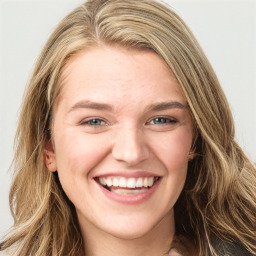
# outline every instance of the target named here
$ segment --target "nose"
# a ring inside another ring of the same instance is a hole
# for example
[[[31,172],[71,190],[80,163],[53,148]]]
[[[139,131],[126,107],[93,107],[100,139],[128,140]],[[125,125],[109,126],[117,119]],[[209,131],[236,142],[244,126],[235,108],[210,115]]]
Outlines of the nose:
[[[147,159],[148,159],[149,155],[149,149],[146,144],[145,141],[144,137],[141,131],[138,129],[130,127],[127,127],[123,129],[120,129],[116,135],[116,136],[112,151],[112,154],[115,160],[124,162],[125,163],[129,166],[134,166]]]

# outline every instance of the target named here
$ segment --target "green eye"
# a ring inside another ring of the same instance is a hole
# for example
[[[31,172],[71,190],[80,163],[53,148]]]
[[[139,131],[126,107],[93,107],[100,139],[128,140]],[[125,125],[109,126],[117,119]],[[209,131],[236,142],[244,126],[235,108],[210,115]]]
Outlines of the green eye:
[[[176,120],[168,118],[162,117],[159,117],[155,118],[150,121],[150,124],[159,124],[157,125],[161,124],[174,123],[178,122]]]
[[[106,122],[102,121],[104,120],[98,119],[94,119],[84,122],[84,124],[93,126],[97,126],[106,125]]]

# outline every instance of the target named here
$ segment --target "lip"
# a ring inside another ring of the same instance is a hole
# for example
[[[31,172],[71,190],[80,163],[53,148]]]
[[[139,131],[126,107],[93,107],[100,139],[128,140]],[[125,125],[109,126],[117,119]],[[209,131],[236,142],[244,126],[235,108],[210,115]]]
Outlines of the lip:
[[[120,177],[131,178],[148,177],[161,177],[161,175],[149,172],[130,172],[126,171],[128,172],[116,172],[104,174],[100,174],[92,178],[96,179],[94,178],[107,177]]]
[[[148,200],[156,191],[161,181],[161,177],[159,176],[158,175],[159,179],[153,185],[152,187],[151,187],[146,191],[140,194],[128,195],[124,195],[116,194],[110,191],[103,187],[100,183],[95,180],[96,184],[97,184],[104,195],[109,199],[116,202],[123,204],[127,204],[131,205],[140,204]],[[149,176],[148,174],[144,174],[144,178],[145,177]],[[128,177],[135,177],[134,175],[132,176],[125,176]],[[110,176],[114,176],[112,173],[111,175],[107,175]],[[118,176],[124,176],[119,174]],[[139,176],[137,177],[141,177],[143,176]],[[152,174],[150,175],[151,177],[152,175]]]

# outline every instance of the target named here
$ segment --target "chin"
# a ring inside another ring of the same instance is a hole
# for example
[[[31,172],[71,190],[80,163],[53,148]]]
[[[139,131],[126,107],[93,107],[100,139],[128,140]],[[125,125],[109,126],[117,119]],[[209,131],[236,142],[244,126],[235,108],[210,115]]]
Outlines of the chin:
[[[114,225],[115,228],[111,227],[106,227],[105,232],[106,232],[114,237],[124,240],[131,240],[138,239],[149,236],[152,234],[155,234],[156,230],[160,228],[161,230],[162,225],[166,225],[166,222],[164,221],[164,217],[153,220],[149,218],[144,217],[144,218],[132,218],[124,220],[116,221]],[[169,220],[169,215],[168,218]]]
[[[150,233],[151,230],[149,229],[142,229],[138,230],[133,229],[133,231],[130,227],[130,229],[124,230],[112,230],[108,233],[111,235],[116,238],[124,240],[133,240],[142,238],[146,236]]]

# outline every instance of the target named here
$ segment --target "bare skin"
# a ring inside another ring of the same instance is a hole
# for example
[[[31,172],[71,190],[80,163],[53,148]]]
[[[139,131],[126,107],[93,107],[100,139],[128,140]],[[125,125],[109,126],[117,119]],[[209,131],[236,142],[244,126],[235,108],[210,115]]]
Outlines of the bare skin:
[[[59,178],[64,191],[75,206],[85,246],[85,255],[96,256],[150,256],[163,255],[167,253],[175,232],[174,206],[184,186],[192,141],[192,122],[185,98],[178,83],[159,56],[152,52],[146,51],[138,51],[102,46],[79,54],[68,63],[62,77],[63,81],[60,98],[54,112],[53,129],[53,140],[46,148],[46,163],[50,171],[58,171]],[[131,187],[122,187],[121,180],[131,184]],[[153,184],[147,185],[137,185],[142,181]],[[113,185],[116,181],[118,185]]]

